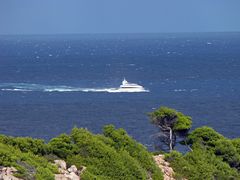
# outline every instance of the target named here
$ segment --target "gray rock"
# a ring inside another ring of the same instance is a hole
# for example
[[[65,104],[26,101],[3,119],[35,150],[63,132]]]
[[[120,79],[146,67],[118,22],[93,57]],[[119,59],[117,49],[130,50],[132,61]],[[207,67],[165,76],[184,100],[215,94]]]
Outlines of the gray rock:
[[[1,167],[0,170],[0,180],[22,180],[22,179],[14,177],[13,174],[13,173],[17,172],[17,169],[13,167]]]
[[[60,168],[66,170],[67,168],[66,162],[63,160],[54,160],[54,163]]]
[[[77,169],[78,170],[76,166],[74,165],[72,165],[69,169],[68,167],[68,172],[72,173],[71,172],[77,173]]]
[[[78,176],[73,172],[72,172],[69,174],[65,176],[69,178],[69,180],[80,180],[80,177]]]

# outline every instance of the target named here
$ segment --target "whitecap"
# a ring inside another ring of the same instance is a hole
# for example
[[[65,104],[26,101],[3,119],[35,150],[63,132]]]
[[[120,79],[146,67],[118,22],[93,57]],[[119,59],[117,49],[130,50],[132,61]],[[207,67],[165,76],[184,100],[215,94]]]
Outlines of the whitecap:
[[[129,64],[129,66],[135,66],[135,64]]]
[[[187,90],[185,89],[174,89],[175,92],[185,92]]]

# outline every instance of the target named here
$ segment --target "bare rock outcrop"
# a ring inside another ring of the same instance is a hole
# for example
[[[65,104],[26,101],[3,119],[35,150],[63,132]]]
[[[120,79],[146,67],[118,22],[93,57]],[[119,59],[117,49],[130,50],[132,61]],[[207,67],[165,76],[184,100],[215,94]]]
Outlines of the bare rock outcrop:
[[[154,156],[154,159],[156,163],[162,171],[164,175],[164,180],[175,180],[174,176],[174,172],[172,168],[170,166],[169,162],[165,161],[164,159],[164,155],[158,155]]]
[[[13,167],[0,167],[0,180],[22,180],[22,179],[15,177],[14,178],[14,173],[18,172],[17,171],[17,169]]]
[[[66,171],[67,167],[66,162],[63,160],[54,160],[55,165],[57,165],[57,167],[61,169],[65,169]]]
[[[67,170],[67,166],[65,161],[61,160],[56,160],[54,161],[55,163],[58,167],[59,174],[55,174],[55,180],[80,180],[80,176],[83,172],[84,170],[85,172],[86,167],[82,166],[79,170],[75,165],[70,166]]]
[[[58,168],[59,174],[55,174],[55,180],[80,180],[80,176],[86,169],[86,167],[82,166],[78,169],[75,165],[70,166],[67,170],[67,165],[65,161],[61,160],[55,160],[54,162],[55,164]],[[23,180],[14,176],[15,173],[17,173],[17,169],[13,167],[6,167],[0,166],[0,180]]]
[[[68,172],[69,172],[72,173],[70,172],[78,173],[78,170],[76,166],[74,165],[72,165],[69,169],[68,167]]]

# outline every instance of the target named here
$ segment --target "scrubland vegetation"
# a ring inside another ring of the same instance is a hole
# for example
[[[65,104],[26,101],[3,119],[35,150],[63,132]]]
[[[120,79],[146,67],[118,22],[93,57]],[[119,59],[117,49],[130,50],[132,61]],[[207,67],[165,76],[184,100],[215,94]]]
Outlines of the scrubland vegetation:
[[[74,128],[69,135],[63,134],[52,139],[47,144],[42,140],[29,138],[9,137],[2,135],[0,137],[0,166],[13,166],[19,170],[16,176],[26,179],[54,179],[54,173],[57,173],[57,168],[51,163],[55,159],[63,159],[70,165],[74,164],[78,167],[83,166],[88,167],[81,177],[82,180],[103,179],[105,180],[110,179],[145,179],[152,178],[158,180],[164,179],[163,178],[161,171],[155,164],[151,155],[144,146],[134,140],[122,129],[115,129],[114,126],[109,125],[104,127],[103,134],[95,135],[83,128]]]
[[[73,128],[70,134],[62,134],[52,139],[48,143],[40,139],[35,139],[27,137],[11,137],[0,134],[0,166],[11,167],[15,167],[18,171],[14,176],[26,179],[30,179],[49,180],[54,179],[54,174],[58,173],[57,167],[53,163],[54,160],[59,159],[65,160],[69,166],[73,164],[79,168],[84,165],[86,168],[80,179],[87,180],[97,179],[102,180],[114,180],[119,179],[125,180],[144,179],[162,180],[163,176],[162,171],[156,165],[153,159],[153,152],[149,152],[144,146],[130,137],[124,129],[117,129],[112,125],[108,125],[103,128],[102,134],[94,134],[83,128]],[[160,129],[165,137],[164,141],[169,147],[170,152],[165,152],[165,159],[168,161],[175,172],[175,178],[178,179],[200,180],[205,179],[240,179],[240,138],[233,139],[229,139],[220,134],[210,127],[201,127],[189,132],[192,122],[191,117],[185,115],[175,110],[165,107],[157,110],[149,115],[153,124],[157,125]],[[184,130],[184,136],[182,144],[189,146],[189,151],[185,153],[181,153],[173,149],[177,141],[177,135]]]

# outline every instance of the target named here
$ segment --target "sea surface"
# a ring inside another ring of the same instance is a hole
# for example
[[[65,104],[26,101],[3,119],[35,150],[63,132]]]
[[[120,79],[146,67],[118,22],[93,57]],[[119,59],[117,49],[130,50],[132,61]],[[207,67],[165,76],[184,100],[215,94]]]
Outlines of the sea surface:
[[[193,128],[208,125],[229,138],[235,138],[240,136],[240,33],[181,33],[179,34],[107,34],[85,35],[58,35],[0,36],[0,134],[16,136],[29,136],[48,140],[53,137],[62,133],[69,132],[74,126],[87,128],[95,133],[100,133],[104,125],[113,124],[118,128],[122,127],[133,137],[151,149],[153,145],[153,135],[159,131],[149,122],[148,113],[161,106],[168,106],[176,109],[193,118]],[[114,92],[108,90],[119,87],[124,77],[129,81],[144,86],[149,92],[132,93]]]

